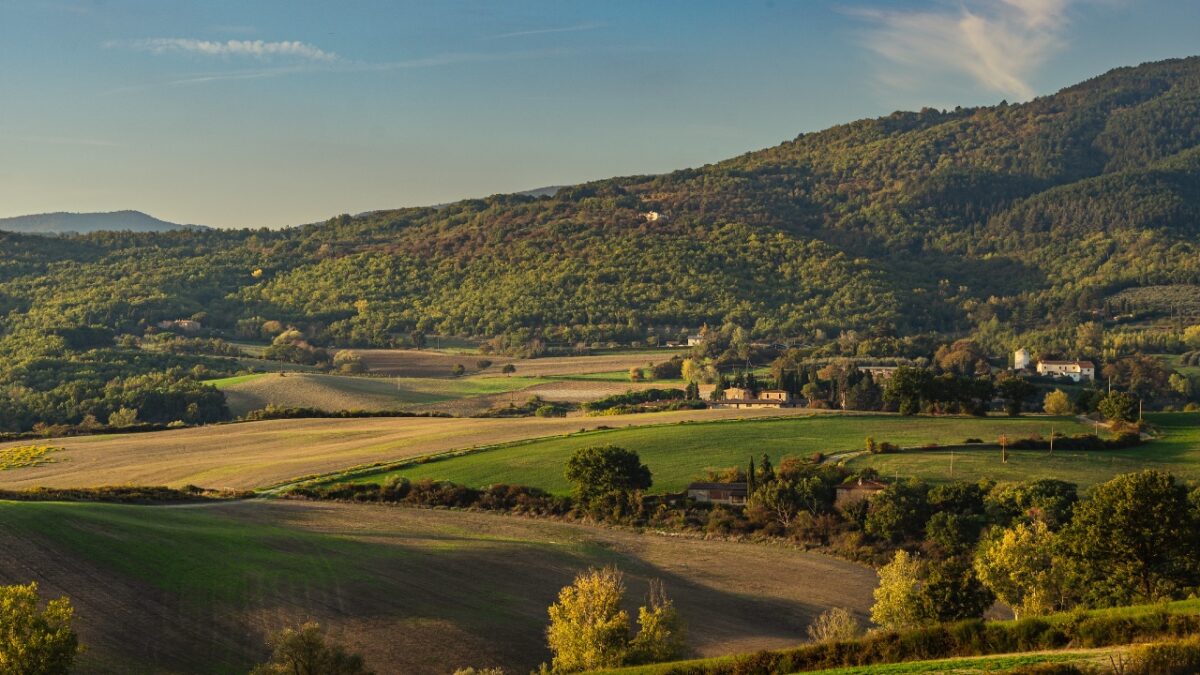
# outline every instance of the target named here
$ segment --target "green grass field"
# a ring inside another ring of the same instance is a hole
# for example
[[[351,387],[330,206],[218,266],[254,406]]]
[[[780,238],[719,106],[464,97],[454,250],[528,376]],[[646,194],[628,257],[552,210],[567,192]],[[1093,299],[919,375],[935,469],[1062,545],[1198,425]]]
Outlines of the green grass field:
[[[206,380],[204,383],[215,387],[222,390],[228,387],[262,378],[270,373],[252,373],[250,374],[240,375],[216,379]]]
[[[1182,355],[1174,354],[1159,354],[1154,355],[1162,359],[1172,368],[1194,380],[1200,380],[1200,365],[1194,366],[1184,366],[1182,360]]]
[[[776,462],[786,455],[806,456],[819,451],[829,453],[861,449],[867,436],[905,446],[961,443],[970,436],[992,441],[1003,433],[1015,438],[1049,433],[1051,426],[1068,434],[1084,432],[1088,428],[1071,418],[920,418],[885,415],[819,415],[796,418],[695,423],[590,432],[566,437],[527,442],[398,469],[358,480],[377,482],[400,476],[446,480],[473,486],[501,483],[531,485],[564,495],[571,488],[562,476],[564,464],[574,450],[591,445],[612,444],[637,451],[654,475],[653,491],[679,491],[709,468],[720,468],[745,464],[752,455],[756,457],[765,452]]]
[[[1122,450],[1083,452],[1049,452],[1045,450],[1010,450],[1007,464],[1001,463],[1000,452],[997,448],[957,450],[910,451],[898,454],[863,456],[851,460],[850,467],[872,466],[885,476],[916,477],[932,481],[992,479],[997,480],[1030,480],[1048,478],[1065,480],[1086,486],[1106,481],[1114,475],[1150,468],[1165,470],[1185,478],[1200,479],[1200,413],[1160,413],[1147,415],[1147,420],[1159,430],[1161,438],[1141,446]],[[1058,431],[1070,434],[1073,430],[1058,426]]]
[[[334,640],[364,654],[374,672],[444,675],[466,665],[500,665],[512,672],[528,672],[549,657],[545,644],[546,607],[579,570],[615,563],[627,574],[630,603],[641,601],[651,579],[660,578],[692,624],[688,641],[700,654],[711,656],[738,650],[789,646],[822,608],[845,605],[861,616],[867,609],[876,575],[859,565],[800,551],[745,547],[736,543],[684,540],[485,514],[277,500],[258,500],[186,506],[142,506],[88,503],[0,502],[0,584],[38,582],[45,598],[68,596],[76,610],[74,625],[87,649],[76,669],[82,673],[243,673],[268,655],[265,634],[309,620],[318,620]],[[753,596],[742,591],[746,574],[762,580]],[[821,577],[838,583],[808,583]]]

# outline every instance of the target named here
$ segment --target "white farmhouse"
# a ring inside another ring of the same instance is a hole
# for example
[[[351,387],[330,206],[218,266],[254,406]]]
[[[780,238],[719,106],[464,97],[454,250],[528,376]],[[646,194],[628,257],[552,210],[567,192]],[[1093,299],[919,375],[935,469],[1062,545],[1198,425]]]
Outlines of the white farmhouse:
[[[1038,375],[1055,376],[1066,376],[1077,382],[1082,381],[1095,381],[1095,364],[1090,361],[1039,361],[1036,366]]]

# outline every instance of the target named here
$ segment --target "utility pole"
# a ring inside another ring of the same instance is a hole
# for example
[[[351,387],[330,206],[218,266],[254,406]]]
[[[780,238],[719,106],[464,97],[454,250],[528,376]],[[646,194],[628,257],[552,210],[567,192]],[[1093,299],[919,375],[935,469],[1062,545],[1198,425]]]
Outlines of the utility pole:
[[[1051,455],[1053,454],[1053,450],[1055,435],[1055,430],[1052,425],[1049,444],[1049,454]]]

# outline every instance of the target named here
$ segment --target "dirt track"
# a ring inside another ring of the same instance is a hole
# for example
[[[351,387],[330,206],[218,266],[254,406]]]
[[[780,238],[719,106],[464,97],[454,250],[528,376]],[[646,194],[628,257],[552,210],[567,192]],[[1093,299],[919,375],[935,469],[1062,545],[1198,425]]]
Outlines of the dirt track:
[[[259,488],[318,473],[327,473],[358,465],[390,461],[455,449],[562,434],[603,426],[616,427],[689,421],[813,414],[805,409],[766,410],[708,410],[597,417],[495,419],[447,418],[389,418],[284,420],[222,425],[139,434],[76,437],[47,441],[64,449],[54,454],[53,464],[0,471],[0,488],[54,487],[80,487],[127,484],[181,486],[190,484],[213,488]]]

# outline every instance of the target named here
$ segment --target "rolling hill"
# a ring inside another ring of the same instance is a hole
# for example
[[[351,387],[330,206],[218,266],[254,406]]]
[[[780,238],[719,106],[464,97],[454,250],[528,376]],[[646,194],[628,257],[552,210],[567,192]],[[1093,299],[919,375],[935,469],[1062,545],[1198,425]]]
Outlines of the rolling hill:
[[[114,212],[76,213],[60,212],[0,218],[0,231],[41,234],[89,233],[103,231],[134,232],[157,232],[175,230],[205,228],[198,225],[182,225],[161,220],[139,211],[126,210]]]
[[[617,564],[627,573],[631,601],[641,600],[650,579],[660,579],[689,622],[689,652],[702,656],[794,645],[814,616],[830,606],[848,607],[861,617],[868,608],[876,575],[865,566],[798,550],[669,537],[461,512],[441,512],[368,506],[257,500],[184,508],[89,504],[0,502],[0,583],[37,581],[47,596],[69,595],[76,610],[75,624],[87,649],[79,660],[79,673],[242,673],[269,655],[264,636],[287,626],[315,619],[382,673],[446,674],[467,665],[503,666],[510,672],[528,672],[550,657],[545,645],[546,608],[574,574],[590,566]]]
[[[1044,351],[1073,350],[1076,325],[1086,321],[1115,322],[1130,297],[1162,318],[1199,320],[1192,298],[1200,282],[1200,56],[1120,68],[1028,103],[896,113],[811,133],[718,163],[658,175],[621,177],[558,189],[552,196],[500,195],[435,207],[384,211],[281,230],[184,230],[150,233],[98,233],[53,241],[0,232],[0,385],[28,391],[8,411],[0,401],[0,427],[29,427],[29,405],[74,422],[82,416],[76,401],[100,396],[112,377],[163,371],[165,364],[114,352],[105,340],[79,345],[59,336],[140,333],[158,321],[203,314],[205,326],[225,337],[271,320],[294,325],[324,345],[361,347],[420,346],[423,333],[498,338],[503,352],[528,353],[540,348],[672,340],[705,324],[743,327],[753,337],[820,345],[843,339],[857,356],[927,356],[938,339],[987,334],[996,353],[1020,342]]]

